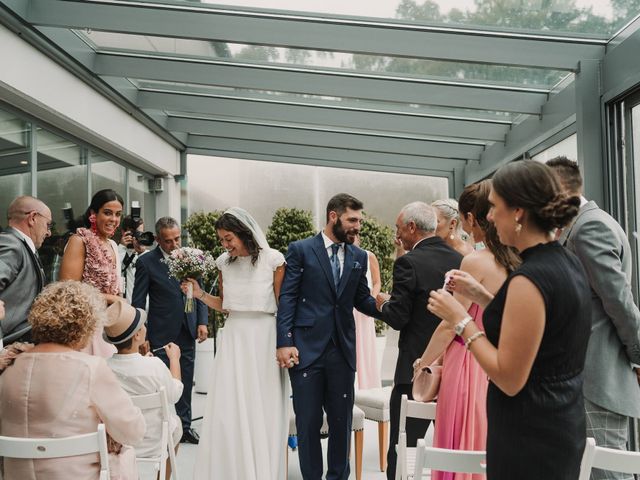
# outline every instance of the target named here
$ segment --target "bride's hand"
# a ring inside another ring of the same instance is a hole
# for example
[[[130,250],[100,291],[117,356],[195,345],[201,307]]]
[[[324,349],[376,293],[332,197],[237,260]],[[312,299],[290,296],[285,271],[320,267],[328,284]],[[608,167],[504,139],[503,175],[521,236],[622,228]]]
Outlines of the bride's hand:
[[[184,294],[186,295],[190,284],[193,286],[193,298],[198,299],[202,296],[202,290],[196,280],[192,278],[188,278],[182,281],[180,287]]]

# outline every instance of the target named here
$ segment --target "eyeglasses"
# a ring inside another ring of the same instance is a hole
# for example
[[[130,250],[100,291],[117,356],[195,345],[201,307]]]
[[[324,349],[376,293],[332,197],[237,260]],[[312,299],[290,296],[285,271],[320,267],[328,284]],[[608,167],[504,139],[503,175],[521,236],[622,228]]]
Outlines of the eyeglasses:
[[[33,213],[31,212],[35,213],[43,218],[47,221],[46,225],[47,227],[47,231],[49,231],[50,232],[55,224],[53,221],[46,216],[40,212],[36,210],[34,210],[30,212],[26,212],[26,214]]]

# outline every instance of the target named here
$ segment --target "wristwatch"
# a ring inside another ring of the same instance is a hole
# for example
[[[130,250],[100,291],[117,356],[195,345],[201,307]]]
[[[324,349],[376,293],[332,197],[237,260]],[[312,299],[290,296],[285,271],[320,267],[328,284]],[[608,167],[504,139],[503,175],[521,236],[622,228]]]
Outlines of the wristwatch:
[[[472,317],[468,315],[465,318],[455,325],[454,328],[456,335],[461,336],[465,328],[472,319]]]

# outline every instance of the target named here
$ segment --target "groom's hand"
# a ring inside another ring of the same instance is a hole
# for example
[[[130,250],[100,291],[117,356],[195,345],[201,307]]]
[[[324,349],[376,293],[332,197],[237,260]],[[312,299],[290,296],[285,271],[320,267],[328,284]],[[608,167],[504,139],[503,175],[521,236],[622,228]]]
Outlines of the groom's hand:
[[[296,347],[282,347],[277,349],[276,354],[276,360],[278,364],[281,368],[290,368],[295,365],[299,364],[299,355],[298,351]]]

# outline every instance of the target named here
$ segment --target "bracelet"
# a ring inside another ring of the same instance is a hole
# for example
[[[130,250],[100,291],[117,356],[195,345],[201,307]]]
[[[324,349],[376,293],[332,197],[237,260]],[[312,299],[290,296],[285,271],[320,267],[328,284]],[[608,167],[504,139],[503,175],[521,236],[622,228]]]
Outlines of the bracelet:
[[[467,350],[470,350],[471,345],[474,341],[483,336],[485,336],[485,332],[481,331],[479,331],[469,336],[465,342],[465,347],[466,345]]]
[[[202,292],[200,296],[199,295],[199,300],[203,300],[206,294],[206,293],[203,289]]]

